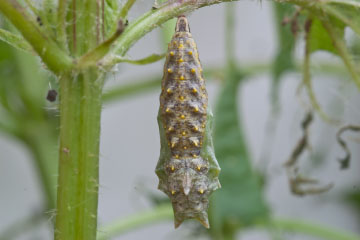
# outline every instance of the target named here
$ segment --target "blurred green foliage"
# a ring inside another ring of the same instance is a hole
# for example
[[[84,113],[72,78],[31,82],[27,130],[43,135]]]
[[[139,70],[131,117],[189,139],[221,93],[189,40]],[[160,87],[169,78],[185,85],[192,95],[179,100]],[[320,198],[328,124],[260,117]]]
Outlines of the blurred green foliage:
[[[27,147],[32,155],[34,165],[38,171],[39,179],[43,186],[44,193],[47,197],[45,199],[45,210],[54,209],[56,196],[57,164],[58,121],[56,105],[52,104],[46,103],[46,98],[47,92],[51,78],[49,74],[40,68],[40,63],[37,58],[23,51],[12,48],[7,43],[0,41],[0,111],[0,131],[1,131],[18,140]]]
[[[219,179],[223,187],[214,193],[211,199],[210,214],[211,233],[214,239],[234,239],[238,228],[244,226],[248,226],[261,219],[265,220],[268,216],[268,208],[263,197],[263,186],[261,186],[259,179],[251,165],[251,159],[247,142],[245,129],[239,116],[238,109],[238,99],[241,88],[244,75],[231,65],[228,66],[226,76],[222,85],[216,106],[215,113],[214,146],[217,157],[222,170]]]
[[[222,169],[220,177],[222,188],[212,195],[209,217],[211,228],[207,233],[212,239],[221,240],[235,239],[238,231],[249,227],[258,226],[261,221],[266,227],[283,228],[332,239],[357,239],[354,235],[341,232],[337,234],[328,229],[291,221],[285,222],[277,222],[272,219],[271,208],[264,198],[265,185],[260,182],[261,177],[251,164],[252,159],[242,119],[242,112],[238,112],[238,101],[243,86],[251,71],[242,66],[238,68],[238,62],[233,55],[235,15],[228,11],[227,40],[227,62],[222,66],[204,70],[206,77],[221,78],[220,91],[216,104],[214,138],[216,154]],[[56,192],[59,126],[57,102],[51,103],[46,101],[47,91],[52,88],[57,89],[55,78],[46,71],[39,70],[42,63],[34,56],[29,53],[10,47],[8,43],[18,48],[29,50],[29,45],[16,33],[8,32],[0,29],[0,89],[0,131],[16,139],[26,147],[32,155],[44,193],[44,212],[55,207]],[[355,84],[360,88],[358,65],[354,60],[354,55],[359,53],[359,41],[353,41],[351,52],[347,47],[344,37],[345,27],[350,27],[355,33],[360,34],[360,3],[356,1],[344,1],[334,0],[313,2],[307,1],[288,0],[281,3],[273,3],[274,20],[277,30],[277,51],[273,62],[269,64],[272,83],[271,101],[275,110],[279,108],[278,98],[281,79],[286,72],[303,70],[304,76],[303,82],[313,97],[312,108],[319,109],[312,87],[310,75],[312,71],[310,61],[311,53],[321,50],[335,54],[342,59]],[[164,201],[160,200],[161,205],[146,213],[140,213],[131,218],[119,221],[104,227],[104,231],[110,232],[108,236],[100,235],[99,239],[104,239],[156,221],[167,220],[172,216],[170,206],[164,205]],[[160,75],[138,82],[112,89],[103,95],[104,102],[119,100],[124,97],[131,96],[159,87]],[[308,61],[299,67],[294,58],[294,50],[299,36],[305,33],[308,37],[306,43],[308,48],[304,59]],[[108,14],[105,21],[110,33],[115,32],[114,23],[117,19],[114,14],[117,10],[117,2],[106,0]],[[153,55],[140,60],[130,60],[122,57],[114,60],[116,62],[126,62],[132,64],[147,64],[161,59],[163,55]],[[165,43],[171,34],[169,27],[174,24],[169,21],[164,28],[162,35]],[[119,15],[125,19],[130,8],[135,1],[129,0]],[[15,239],[19,229],[15,227],[14,234],[6,234],[0,237],[3,240]],[[359,206],[359,193],[353,192],[350,198],[354,205]],[[55,22],[51,15],[43,17],[46,21]],[[305,24],[311,20],[311,28]],[[30,217],[28,222],[33,222],[34,218]],[[19,226],[24,226],[22,222]]]

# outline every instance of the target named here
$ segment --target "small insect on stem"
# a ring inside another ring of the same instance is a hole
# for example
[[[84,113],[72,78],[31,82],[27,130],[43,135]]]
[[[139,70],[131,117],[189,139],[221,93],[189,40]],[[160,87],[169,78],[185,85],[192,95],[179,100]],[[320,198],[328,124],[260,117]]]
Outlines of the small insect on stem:
[[[49,90],[46,98],[48,101],[52,102],[56,101],[57,95],[57,91],[55,90]]]
[[[38,22],[39,26],[42,26],[43,24],[42,20],[40,16],[37,16],[36,21]]]

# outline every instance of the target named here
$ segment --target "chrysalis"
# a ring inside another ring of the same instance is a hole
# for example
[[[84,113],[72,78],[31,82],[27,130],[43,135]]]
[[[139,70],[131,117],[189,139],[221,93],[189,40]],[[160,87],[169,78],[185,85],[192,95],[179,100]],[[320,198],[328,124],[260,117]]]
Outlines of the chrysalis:
[[[220,169],[214,153],[211,133],[213,116],[208,105],[208,99],[196,45],[192,37],[186,17],[180,16],[177,21],[174,35],[168,46],[168,51],[164,68],[164,75],[162,81],[162,91],[160,97],[160,107],[158,115],[158,120],[161,142],[160,157],[156,169],[156,173],[160,179],[158,188],[168,195],[171,200],[174,212],[176,229],[186,219],[197,219],[208,229],[209,225],[207,211],[209,203],[209,197],[212,192],[221,187],[218,178]]]

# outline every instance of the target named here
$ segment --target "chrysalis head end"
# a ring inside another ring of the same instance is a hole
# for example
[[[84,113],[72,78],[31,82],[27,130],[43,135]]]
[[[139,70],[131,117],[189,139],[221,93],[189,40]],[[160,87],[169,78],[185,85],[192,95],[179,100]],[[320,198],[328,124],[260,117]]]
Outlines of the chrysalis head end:
[[[179,15],[176,25],[175,32],[190,32],[190,30],[187,18],[183,15],[181,15],[180,17]]]

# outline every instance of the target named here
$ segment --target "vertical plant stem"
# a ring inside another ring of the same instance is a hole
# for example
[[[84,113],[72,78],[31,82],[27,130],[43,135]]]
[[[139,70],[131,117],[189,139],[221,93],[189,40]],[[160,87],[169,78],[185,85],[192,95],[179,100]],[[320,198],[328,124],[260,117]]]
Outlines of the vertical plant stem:
[[[323,120],[328,122],[331,120],[330,119],[327,115],[322,109],[317,99],[313,90],[311,78],[310,67],[311,66],[310,62],[311,48],[310,43],[311,37],[311,33],[310,29],[312,24],[312,20],[308,19],[309,30],[306,34],[305,39],[305,51],[303,63],[303,83],[308,93],[312,106]]]
[[[59,169],[57,211],[55,230],[55,240],[96,240],[97,219],[98,185],[99,149],[100,125],[101,103],[101,94],[103,83],[103,76],[99,74],[97,69],[87,69],[86,71],[63,76],[60,80],[60,152]]]
[[[56,26],[58,42],[59,42],[61,47],[65,50],[67,50],[68,49],[66,35],[66,18],[67,10],[69,2],[68,0],[60,0],[58,1],[57,20],[57,24]]]
[[[104,76],[97,67],[88,67],[81,70],[68,71],[59,78],[60,86],[60,136],[58,188],[57,197],[57,211],[55,227],[55,240],[96,240],[97,226],[98,182],[100,123],[101,107],[101,98]],[[67,32],[69,50],[72,56],[78,57],[92,49],[98,44],[99,36],[96,30],[100,23],[98,2],[93,0],[70,0],[69,5],[69,12],[66,16],[71,25]]]

